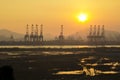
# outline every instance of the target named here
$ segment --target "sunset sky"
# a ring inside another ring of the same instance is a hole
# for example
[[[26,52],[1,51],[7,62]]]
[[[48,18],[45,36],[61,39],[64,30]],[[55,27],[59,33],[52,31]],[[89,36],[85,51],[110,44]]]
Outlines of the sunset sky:
[[[44,33],[50,33],[55,35],[59,34],[60,29],[60,25],[63,24],[65,30],[64,30],[66,35],[85,29],[87,29],[91,24],[94,25],[98,25],[98,24],[102,25],[104,24],[106,28],[111,30],[115,30],[119,31],[120,27],[120,0],[0,0],[0,29],[6,29],[21,33],[25,33],[25,29],[27,24],[39,24],[37,25],[43,24],[44,26]],[[87,14],[87,21],[83,22],[80,22],[78,19],[79,14],[80,14],[83,13]]]

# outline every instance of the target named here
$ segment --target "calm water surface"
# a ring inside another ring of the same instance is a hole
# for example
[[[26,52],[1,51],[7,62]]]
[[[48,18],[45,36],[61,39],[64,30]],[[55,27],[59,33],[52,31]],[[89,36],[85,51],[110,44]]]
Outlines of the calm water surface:
[[[94,48],[97,46],[84,45],[68,45],[70,46],[66,45],[61,45],[63,46],[0,46],[0,48]],[[104,47],[120,47],[120,45],[105,45]],[[104,46],[98,45],[97,47],[102,47]]]

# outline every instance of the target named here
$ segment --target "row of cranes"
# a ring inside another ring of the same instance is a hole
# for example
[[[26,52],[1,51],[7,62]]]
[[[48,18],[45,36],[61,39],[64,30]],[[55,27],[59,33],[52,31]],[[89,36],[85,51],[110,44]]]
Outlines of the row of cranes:
[[[31,26],[27,24],[26,31],[26,33],[24,37],[24,41],[27,42],[43,42],[44,41],[43,38],[44,38],[43,33],[43,24],[40,25],[40,29],[41,30],[38,29],[39,25],[35,24],[37,25],[33,25],[32,23],[31,28],[31,33],[29,33],[29,26]],[[59,36],[58,37],[60,41],[63,41],[64,40],[63,29],[63,25],[61,25],[61,31]],[[35,26],[35,30],[34,28]],[[40,31],[40,33],[38,32]]]
[[[29,25],[27,24],[26,33],[24,37],[24,41],[27,42],[43,42],[44,41],[43,38],[44,38],[43,33],[43,25],[41,24],[40,26],[36,24],[36,25],[31,24],[33,25]],[[95,26],[97,25],[90,25],[89,33],[87,37],[88,41],[88,43],[93,44],[100,44],[105,42],[105,32],[104,25],[100,26],[101,25]],[[61,29],[60,33],[58,37],[58,40],[61,41],[66,40],[64,39],[63,30],[63,25],[61,25]],[[29,34],[29,26],[31,27],[31,31]],[[37,28],[40,27],[40,29]]]
[[[40,28],[41,26],[40,30],[40,34],[38,34],[39,30],[38,32],[38,26],[40,26],[36,24],[35,26],[36,28],[34,30],[34,25],[32,23],[31,28],[31,33],[29,33],[29,26],[31,26],[27,24],[26,31],[26,33],[24,37],[25,42],[34,42],[43,41],[43,25],[41,23]]]
[[[95,26],[97,25],[92,26],[94,25],[90,25],[90,28],[89,33],[87,37],[88,38],[88,42],[92,44],[99,44],[103,43],[104,45],[105,41],[105,32],[104,25],[100,26],[101,25]]]
[[[41,45],[46,44],[44,45],[49,45],[66,44],[64,45],[70,44],[68,45],[75,44],[73,45],[77,44],[78,46],[78,44],[99,45],[104,44],[102,45],[106,44],[104,45],[109,44],[120,44],[120,34],[117,33],[115,34],[111,32],[108,33],[105,29],[104,25],[90,25],[89,32],[87,36],[87,40],[86,37],[83,41],[81,38],[81,36],[80,33],[75,34],[71,36],[71,35],[69,36],[65,39],[63,31],[64,29],[63,27],[65,26],[61,25],[60,28],[60,33],[56,38],[55,36],[55,40],[51,40],[47,41],[44,40],[43,29],[43,24],[39,25],[35,24],[36,25],[31,24],[33,25],[28,25],[27,23],[26,28],[26,32],[24,36],[24,42],[23,39],[21,40],[20,41],[13,37],[15,36],[12,35],[9,37],[10,38],[5,41],[2,41],[1,44],[6,44],[11,43],[21,45],[19,44],[31,45],[32,42],[33,45],[37,45],[35,44],[39,45],[39,44]],[[80,37],[78,37],[79,35]],[[78,39],[75,39],[76,38]]]

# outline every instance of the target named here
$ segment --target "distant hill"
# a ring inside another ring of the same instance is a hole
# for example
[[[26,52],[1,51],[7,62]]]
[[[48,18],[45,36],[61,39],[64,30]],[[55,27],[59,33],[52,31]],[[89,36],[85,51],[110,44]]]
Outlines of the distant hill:
[[[5,41],[10,40],[10,37],[13,36],[15,40],[23,40],[24,35],[19,33],[13,32],[6,29],[1,29],[0,32],[0,41],[4,41],[5,39]]]
[[[6,41],[10,40],[10,37],[13,36],[15,40],[24,40],[24,34],[22,34],[15,32],[5,29],[1,29],[0,32],[0,41]],[[76,32],[65,37],[65,39],[74,40],[87,40],[87,37],[86,37],[88,34],[87,30],[83,30]],[[109,30],[105,32],[106,36],[105,34],[107,40],[114,41],[120,40],[120,33],[115,31],[109,31]],[[44,33],[44,40],[54,40],[55,38],[52,34],[48,33]]]
[[[66,39],[77,40],[87,40],[87,38],[88,32],[86,31],[79,31],[77,32],[69,35],[69,37],[68,35]],[[120,33],[116,31],[112,31],[106,30],[108,31],[105,31],[106,40],[113,41],[115,41],[120,40]]]
[[[24,34],[22,34],[15,32],[5,29],[1,29],[0,32],[0,41],[9,41],[11,36],[13,36],[15,40],[24,40]],[[54,38],[54,36],[52,34],[48,33],[44,33],[44,40],[53,40]]]
[[[120,39],[120,32],[114,31],[106,31],[106,39],[110,41],[119,41]]]

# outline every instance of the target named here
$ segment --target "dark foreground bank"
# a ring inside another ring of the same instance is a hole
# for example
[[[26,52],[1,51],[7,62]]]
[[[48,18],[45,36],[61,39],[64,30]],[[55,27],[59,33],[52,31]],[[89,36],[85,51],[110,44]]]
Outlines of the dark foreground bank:
[[[119,52],[115,50],[115,51],[108,53],[104,52],[100,52],[98,53],[94,51],[91,51],[91,53],[83,53],[79,51],[74,51],[70,52],[64,51],[66,52],[52,51],[47,52],[39,51],[26,51],[28,52],[20,51],[2,52],[0,54],[0,66],[8,65],[12,66],[14,73],[15,80],[119,80],[120,78],[120,52]],[[90,71],[91,70],[93,71]]]

